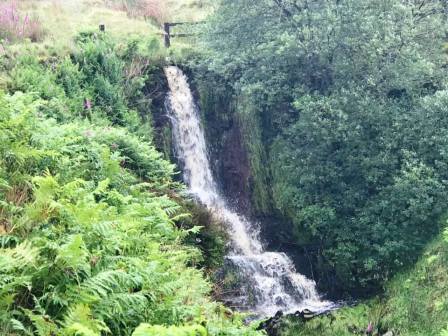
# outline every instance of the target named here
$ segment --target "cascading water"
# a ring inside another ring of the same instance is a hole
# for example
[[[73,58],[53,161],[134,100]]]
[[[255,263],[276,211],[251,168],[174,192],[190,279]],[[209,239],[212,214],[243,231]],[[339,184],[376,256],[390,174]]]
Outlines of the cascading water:
[[[234,303],[238,305],[240,309],[249,310],[265,316],[274,315],[277,311],[290,312],[306,308],[316,311],[326,310],[332,304],[320,300],[315,287],[315,283],[297,272],[291,260],[283,253],[265,251],[259,238],[257,228],[244,217],[231,210],[219,192],[212,174],[208,158],[205,138],[201,126],[198,112],[186,77],[178,67],[171,66],[164,69],[170,90],[167,100],[167,108],[173,124],[173,135],[178,158],[183,164],[184,181],[189,185],[189,191],[203,203],[217,219],[226,224],[232,245],[232,253],[226,258],[239,272],[244,283],[244,289],[251,292],[234,299]]]

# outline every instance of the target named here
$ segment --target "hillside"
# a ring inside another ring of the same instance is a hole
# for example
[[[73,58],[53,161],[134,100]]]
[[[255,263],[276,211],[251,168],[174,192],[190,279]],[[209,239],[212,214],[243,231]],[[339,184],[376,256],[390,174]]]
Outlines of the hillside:
[[[82,30],[97,30],[100,23],[104,24],[109,34],[120,40],[126,40],[133,36],[146,37],[159,37],[162,32],[161,26],[164,21],[187,21],[199,21],[204,19],[212,10],[209,0],[188,0],[150,1],[150,6],[146,9],[139,8],[136,1],[106,0],[23,0],[16,3],[21,11],[32,17],[38,18],[44,34],[40,42],[41,47],[49,49],[53,52],[57,52],[73,47],[73,37]]]
[[[141,20],[127,18],[123,12],[96,6],[91,2],[63,1],[20,2],[20,8],[13,2],[2,3],[3,27],[0,31],[2,40],[0,114],[0,327],[1,335],[64,335],[68,336],[117,335],[260,335],[242,322],[243,316],[232,312],[211,298],[212,287],[203,270],[207,262],[197,242],[204,233],[190,213],[192,206],[183,184],[175,180],[175,166],[164,159],[153,145],[151,86],[156,85],[164,63],[155,26]],[[98,33],[98,22],[107,24],[107,33]]]

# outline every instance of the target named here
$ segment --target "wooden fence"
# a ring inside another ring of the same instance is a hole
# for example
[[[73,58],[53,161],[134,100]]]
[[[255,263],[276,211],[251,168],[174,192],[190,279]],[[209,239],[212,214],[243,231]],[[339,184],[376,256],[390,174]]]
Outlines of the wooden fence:
[[[171,45],[171,39],[177,37],[185,37],[192,36],[195,34],[187,33],[177,33],[173,34],[171,30],[172,27],[184,25],[194,25],[203,24],[206,22],[201,21],[199,22],[165,22],[163,26],[164,31],[163,36],[164,34],[164,43],[166,48],[169,48]]]

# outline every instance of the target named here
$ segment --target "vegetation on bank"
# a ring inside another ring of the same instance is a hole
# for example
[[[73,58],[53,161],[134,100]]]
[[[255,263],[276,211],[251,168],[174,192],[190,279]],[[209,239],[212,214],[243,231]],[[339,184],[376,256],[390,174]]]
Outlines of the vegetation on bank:
[[[147,91],[156,79],[150,76],[163,65],[158,40],[135,38],[117,43],[113,35],[89,32],[76,35],[71,51],[51,56],[20,38],[21,48],[9,41],[3,45],[1,63],[2,91],[0,95],[0,328],[2,335],[146,335],[257,335],[261,334],[243,324],[241,317],[211,299],[212,284],[205,278],[202,267],[215,261],[212,253],[221,254],[218,239],[197,226],[205,221],[197,210],[193,218],[187,211],[183,185],[175,181],[175,167],[153,148],[152,93]],[[198,245],[199,237],[212,246],[205,258]]]
[[[390,331],[392,335],[409,336],[444,336],[448,331],[447,287],[448,281],[447,277],[448,271],[448,244],[447,233],[439,237],[427,247],[416,265],[407,271],[399,274],[387,285],[385,294],[373,300],[353,307],[344,308],[328,316],[317,318],[305,323],[292,319],[284,319],[278,327],[278,336],[319,336],[323,335],[342,336],[360,335],[365,334],[370,324],[372,328],[372,335],[383,335]]]
[[[446,39],[448,8],[446,1],[409,2],[397,0],[377,1],[235,1],[222,1],[209,23],[209,34],[204,37],[205,57],[192,63],[204,100],[205,116],[240,125],[249,157],[251,176],[249,181],[254,211],[270,216],[280,214],[290,220],[283,228],[287,243],[305,249],[312,258],[313,273],[320,279],[322,287],[333,292],[367,296],[373,299],[305,323],[292,319],[283,320],[278,335],[363,335],[371,325],[373,335],[446,335],[448,319],[446,303],[447,243],[444,237],[447,191],[446,181],[448,120]],[[223,108],[215,109],[218,101],[227,101]]]

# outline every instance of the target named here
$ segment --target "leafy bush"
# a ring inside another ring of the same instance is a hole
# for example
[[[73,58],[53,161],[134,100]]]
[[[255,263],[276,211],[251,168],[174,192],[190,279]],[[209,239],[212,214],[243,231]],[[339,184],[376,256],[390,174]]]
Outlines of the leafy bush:
[[[438,152],[432,149],[445,143],[445,136],[433,137],[433,145],[426,147],[421,143],[418,154],[411,141],[402,140],[407,136],[407,131],[391,131],[387,125],[399,125],[403,112],[399,109],[393,112],[378,104],[374,105],[364,102],[360,105],[351,100],[348,106],[338,98],[318,100],[305,98],[297,102],[301,110],[301,120],[285,131],[272,148],[273,162],[274,198],[280,209],[291,217],[297,237],[302,237],[303,241],[316,241],[336,270],[336,276],[347,283],[355,282],[369,288],[377,282],[386,280],[403,266],[412,263],[416,251],[421,250],[425,245],[439,230],[437,223],[445,208],[446,187],[442,177],[445,172],[430,164],[435,159],[427,157]],[[413,113],[408,113],[406,127],[416,133],[426,132],[426,125],[420,121],[421,106]],[[425,118],[435,118],[441,112],[433,110]],[[400,149],[391,148],[393,143]],[[444,121],[438,124],[443,128]]]

